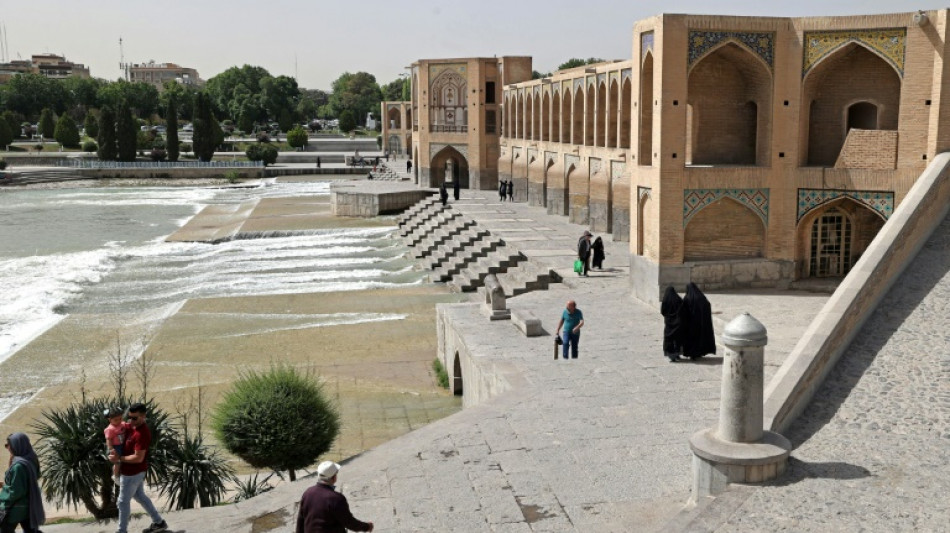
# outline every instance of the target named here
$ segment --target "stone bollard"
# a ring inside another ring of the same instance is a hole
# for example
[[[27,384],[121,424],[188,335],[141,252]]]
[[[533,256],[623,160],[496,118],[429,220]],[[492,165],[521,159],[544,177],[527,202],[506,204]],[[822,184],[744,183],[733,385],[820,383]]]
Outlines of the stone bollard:
[[[484,280],[484,301],[482,307],[482,311],[491,321],[500,320],[509,320],[511,317],[511,312],[507,309],[504,291],[494,274],[489,274]]]
[[[723,363],[720,416],[718,427],[704,429],[691,436],[690,441],[693,458],[692,464],[693,478],[692,497],[693,501],[725,491],[730,483],[754,483],[773,479],[784,473],[791,445],[787,439],[776,433],[763,430],[763,376],[764,348],[767,343],[767,332],[765,327],[747,312],[729,322],[723,332],[722,341],[726,348]]]

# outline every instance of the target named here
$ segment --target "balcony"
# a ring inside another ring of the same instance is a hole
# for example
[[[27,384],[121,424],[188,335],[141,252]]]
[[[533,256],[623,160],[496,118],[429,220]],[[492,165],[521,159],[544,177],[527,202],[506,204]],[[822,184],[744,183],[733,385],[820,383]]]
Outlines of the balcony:
[[[430,133],[467,133],[468,129],[468,125],[430,125]]]

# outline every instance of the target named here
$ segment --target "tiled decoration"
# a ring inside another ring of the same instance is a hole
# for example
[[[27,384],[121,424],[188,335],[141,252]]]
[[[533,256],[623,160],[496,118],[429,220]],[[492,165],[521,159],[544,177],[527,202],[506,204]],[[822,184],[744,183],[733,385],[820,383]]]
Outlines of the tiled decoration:
[[[684,189],[683,225],[685,228],[691,218],[704,208],[722,198],[730,198],[744,205],[757,214],[766,226],[768,225],[769,201],[769,189]]]
[[[651,30],[651,32],[643,33],[641,35],[641,60],[645,57],[648,52],[653,53],[654,45],[654,34]]]
[[[708,31],[707,31],[690,30],[689,34],[688,55],[688,68],[691,68],[708,53],[719,44],[725,42],[734,42],[747,49],[758,56],[772,69],[774,60],[774,48],[775,34],[771,32]]]
[[[808,212],[829,202],[844,197],[848,197],[866,206],[880,214],[886,221],[894,211],[894,193],[881,191],[865,191],[822,189],[798,189],[797,222],[801,220]]]
[[[607,78],[607,74],[605,73],[600,73],[598,74],[597,75],[597,80],[598,84],[603,83],[605,83]]]
[[[468,151],[468,144],[453,144],[431,143],[430,146],[430,155],[429,159],[431,160],[442,150],[447,147],[451,147],[460,153],[466,160],[469,158]]]
[[[447,70],[451,70],[465,78],[468,66],[464,63],[459,63],[457,64],[429,64],[429,76],[430,82],[435,79],[438,75]]]
[[[583,90],[584,86],[584,78],[577,78],[573,80],[574,88],[575,91],[579,88]]]
[[[632,69],[624,69],[621,71],[621,75],[622,81],[626,81],[632,77]]]
[[[890,64],[903,76],[906,47],[906,28],[891,28],[885,29],[850,30],[846,31],[820,31],[804,33],[804,44],[803,77],[820,61],[841,47],[852,42],[859,43],[874,51]]]

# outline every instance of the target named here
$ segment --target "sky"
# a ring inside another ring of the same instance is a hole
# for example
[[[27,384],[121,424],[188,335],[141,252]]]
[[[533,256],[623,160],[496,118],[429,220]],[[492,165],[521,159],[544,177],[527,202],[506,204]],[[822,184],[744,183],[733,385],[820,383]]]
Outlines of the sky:
[[[113,80],[121,77],[119,41],[122,37],[125,62],[169,62],[196,69],[205,80],[232,66],[248,64],[264,67],[273,75],[295,76],[302,88],[329,90],[332,81],[344,72],[364,71],[373,74],[381,85],[396,80],[415,59],[532,55],[535,70],[547,72],[571,57],[630,58],[632,31],[635,21],[662,13],[679,13],[790,17],[887,13],[949,7],[940,0],[918,0],[906,8],[893,7],[901,3],[890,0],[801,0],[786,2],[763,0],[542,0],[477,0],[455,1],[411,0],[206,0],[146,2],[123,0],[96,0],[89,2],[0,0],[0,26],[6,27],[7,59],[27,58],[35,53],[55,53],[90,67],[92,76]]]

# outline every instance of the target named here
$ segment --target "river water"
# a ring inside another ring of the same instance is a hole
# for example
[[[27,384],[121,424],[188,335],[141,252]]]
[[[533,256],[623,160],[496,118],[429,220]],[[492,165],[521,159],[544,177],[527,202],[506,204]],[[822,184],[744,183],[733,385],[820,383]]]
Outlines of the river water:
[[[171,314],[188,298],[260,295],[367,289],[421,283],[423,275],[413,269],[399,241],[392,238],[393,227],[369,228],[334,228],[281,237],[241,238],[218,244],[167,242],[163,241],[206,205],[239,203],[255,198],[302,196],[329,196],[328,182],[309,183],[277,183],[253,189],[130,187],[0,191],[0,363],[70,313],[119,313],[152,310]],[[402,317],[371,313],[330,315],[319,319],[333,324],[396,320]],[[306,322],[299,327],[313,327],[321,324]]]

